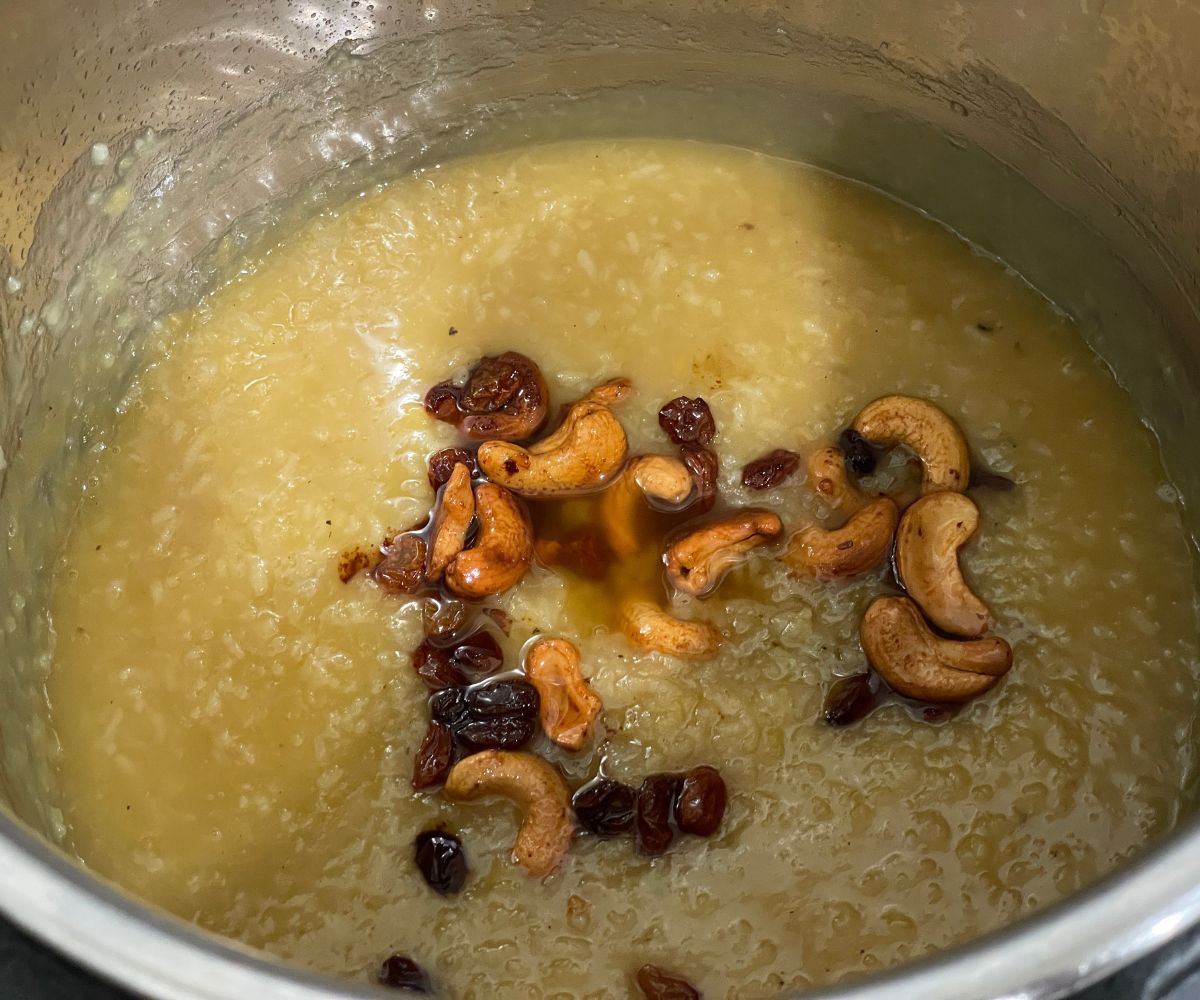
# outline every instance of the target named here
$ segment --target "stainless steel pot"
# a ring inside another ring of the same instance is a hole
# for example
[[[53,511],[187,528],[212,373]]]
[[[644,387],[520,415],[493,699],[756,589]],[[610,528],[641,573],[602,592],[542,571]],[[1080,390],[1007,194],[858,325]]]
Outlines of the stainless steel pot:
[[[563,135],[665,133],[740,143],[807,159],[867,180],[930,211],[1011,262],[1073,314],[1140,403],[1183,495],[1200,498],[1200,308],[1200,8],[1173,0],[1013,0],[876,2],[567,2],[431,0],[411,4],[113,0],[77,7],[62,0],[10,0],[3,19],[4,55],[0,63],[0,221],[5,239],[0,251],[0,512],[8,540],[0,563],[0,785],[10,810],[0,816],[0,910],[38,936],[112,979],[155,998],[292,1000],[371,995],[368,991],[303,975],[148,909],[88,875],[55,846],[64,834],[54,803],[53,739],[40,720],[49,644],[42,569],[68,507],[64,489],[89,449],[103,445],[112,396],[137,365],[139,339],[157,313],[204,290],[215,258],[250,247],[303,213],[313,192],[349,192],[396,168],[472,149]],[[1135,958],[1200,920],[1200,831],[1184,816],[1175,835],[1090,890],[1023,923],[970,945],[821,997],[1055,997]]]

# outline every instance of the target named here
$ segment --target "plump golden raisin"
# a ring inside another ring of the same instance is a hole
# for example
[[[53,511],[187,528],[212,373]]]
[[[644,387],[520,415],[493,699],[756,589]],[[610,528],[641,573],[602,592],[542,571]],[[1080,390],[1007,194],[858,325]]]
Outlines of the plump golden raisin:
[[[437,419],[457,425],[466,436],[482,440],[517,440],[535,435],[545,422],[548,410],[548,391],[539,367],[525,355],[510,351],[500,355],[481,358],[472,368],[465,383],[460,388],[449,382],[438,383],[427,393],[424,404],[426,411]]]

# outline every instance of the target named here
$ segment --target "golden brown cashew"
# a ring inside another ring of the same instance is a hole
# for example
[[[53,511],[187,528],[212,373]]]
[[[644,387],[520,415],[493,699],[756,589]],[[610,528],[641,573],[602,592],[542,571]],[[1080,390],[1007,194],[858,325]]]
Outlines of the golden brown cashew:
[[[985,634],[992,623],[989,609],[972,591],[962,576],[958,560],[958,549],[976,532],[979,516],[975,504],[963,494],[940,492],[922,498],[909,507],[901,519],[896,537],[895,564],[900,582],[920,607],[930,622],[947,633],[966,638],[977,638]]]
[[[528,652],[525,671],[527,680],[537,689],[540,696],[539,714],[543,729],[553,742],[569,750],[578,751],[588,742],[593,724],[603,707],[602,702],[581,674],[579,650],[569,641],[562,639],[542,639],[533,644]]]
[[[719,630],[707,622],[679,620],[649,600],[633,599],[621,606],[621,627],[629,642],[635,647],[687,659],[705,659],[715,655],[723,638]]]
[[[513,847],[512,858],[535,877],[547,876],[557,868],[568,851],[574,831],[570,805],[570,792],[560,773],[546,761],[530,753],[492,750],[486,750],[465,758],[454,766],[447,777],[443,790],[444,797],[451,801],[467,801],[490,795],[506,797],[521,807],[523,819]]]
[[[670,455],[650,454],[633,458],[615,483],[602,494],[599,503],[599,517],[609,546],[618,557],[628,557],[643,549],[645,542],[639,521],[639,508],[644,507],[647,500],[656,501],[668,507],[678,507],[687,501],[695,489],[691,473],[682,461]]]
[[[624,401],[632,391],[632,381],[626,378],[615,378],[599,384],[590,389],[578,402],[593,402],[610,407]]]
[[[665,554],[666,571],[673,587],[697,597],[711,592],[726,574],[753,549],[777,538],[784,530],[780,518],[772,512],[758,508],[750,508],[727,515],[693,530],[671,544]]]
[[[939,637],[930,630],[916,604],[907,598],[883,597],[875,600],[868,609],[860,627],[861,644],[870,663],[890,685],[902,694],[921,700],[945,702],[965,702],[989,690],[1012,665],[1012,652],[1009,644],[999,637],[960,641]]]
[[[845,456],[842,450],[835,446],[820,448],[810,456],[807,465],[807,476],[810,487],[818,494],[836,511],[845,510],[849,513],[854,513],[872,500],[852,483],[846,472]]]
[[[433,523],[428,564],[426,568],[426,580],[431,582],[440,579],[446,567],[463,549],[475,510],[470,471],[467,465],[459,463],[454,466],[449,479],[443,489]]]
[[[826,579],[849,577],[871,570],[887,556],[899,515],[897,506],[890,498],[881,497],[855,513],[843,527],[828,531],[814,525],[802,528],[792,536],[782,558],[794,572]]]
[[[450,562],[445,571],[445,584],[458,597],[476,599],[501,593],[518,583],[531,564],[533,556],[533,534],[529,516],[521,502],[507,489],[492,483],[483,483],[475,488],[475,501],[479,522],[479,536],[473,547],[458,554]]]
[[[905,445],[920,457],[923,467],[922,494],[941,491],[963,492],[969,484],[970,464],[967,444],[959,427],[949,416],[932,402],[911,396],[889,395],[871,402],[855,418],[852,427],[871,443],[883,446]]]
[[[618,473],[626,456],[627,440],[624,429],[607,405],[586,398],[570,406],[563,422],[555,432],[527,449],[505,441],[487,441],[479,447],[477,459],[479,466],[489,478],[524,496],[537,497],[562,496],[594,490],[604,485]]]

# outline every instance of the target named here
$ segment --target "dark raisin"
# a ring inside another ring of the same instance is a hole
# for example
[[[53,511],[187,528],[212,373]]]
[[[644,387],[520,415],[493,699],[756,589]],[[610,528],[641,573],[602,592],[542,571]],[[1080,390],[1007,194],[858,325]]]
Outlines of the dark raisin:
[[[415,593],[423,587],[425,580],[426,542],[415,534],[403,534],[393,539],[384,550],[383,557],[372,573],[375,581],[382,589],[391,593]]]
[[[466,413],[478,415],[495,413],[504,409],[516,399],[522,388],[523,374],[519,360],[529,360],[514,352],[507,352],[499,356],[482,358],[472,369],[460,395],[459,406]]]
[[[636,836],[638,849],[644,854],[655,855],[664,853],[672,843],[674,835],[671,820],[680,781],[678,775],[661,773],[651,775],[644,779],[637,793]]]
[[[377,980],[381,985],[395,989],[425,994],[430,991],[431,985],[428,977],[422,968],[409,958],[399,955],[392,955],[383,962],[377,975]]]
[[[473,717],[492,717],[511,714],[536,715],[540,704],[540,700],[537,689],[527,681],[514,678],[507,678],[469,689],[466,695],[466,703]]]
[[[839,436],[839,445],[845,457],[846,466],[855,474],[862,476],[868,475],[875,471],[877,460],[877,453],[875,448],[858,432],[852,428],[846,428]]]
[[[725,783],[718,771],[711,766],[703,765],[691,769],[685,774],[680,787],[675,807],[675,817],[681,831],[699,836],[706,837],[713,835],[719,827],[726,808],[727,794]]]
[[[1016,483],[1010,478],[972,464],[969,477],[969,488],[986,488],[1006,492],[1016,489]]]
[[[427,884],[441,895],[457,894],[465,883],[468,871],[465,852],[458,838],[442,831],[435,830],[418,833],[415,843],[415,861]]]
[[[466,465],[473,479],[477,474],[474,456],[467,450],[459,448],[449,448],[437,452],[430,456],[428,463],[428,476],[431,486],[436,490],[448,482],[455,466],[460,463]]]
[[[861,720],[875,708],[878,700],[878,682],[872,673],[865,672],[841,678],[832,685],[825,699],[824,710],[825,721],[832,726],[845,726]]]
[[[492,633],[484,629],[480,629],[457,641],[449,652],[451,663],[461,671],[467,671],[473,680],[488,676],[496,672],[503,666],[504,658],[498,642]]]
[[[680,396],[663,405],[658,414],[659,423],[670,439],[676,445],[691,444],[708,445],[713,439],[716,432],[715,422],[707,402],[702,397],[692,398]]]
[[[637,793],[632,787],[607,778],[599,777],[579,788],[572,798],[572,807],[580,824],[585,830],[600,836],[613,836],[630,830],[634,823],[637,811]]]
[[[457,424],[461,418],[461,412],[458,405],[458,390],[450,383],[444,382],[436,385],[427,392],[424,401],[424,408],[432,416],[441,421]]]
[[[706,513],[714,506],[717,494],[717,480],[719,472],[719,462],[716,454],[711,449],[693,445],[686,445],[681,448],[681,458],[691,473],[695,486],[695,490],[691,504],[697,513]]]
[[[447,688],[465,686],[469,681],[459,668],[450,661],[450,651],[433,645],[428,641],[424,641],[413,651],[412,660],[415,671],[430,690],[437,691]]]
[[[641,967],[636,974],[636,980],[645,1000],[700,1000],[701,995],[692,985],[682,978],[668,974],[655,965],[648,964]]]
[[[536,719],[528,716],[510,714],[480,718],[472,718],[458,729],[458,737],[473,751],[492,749],[503,750],[515,750],[525,745],[535,734],[537,727]]]
[[[763,490],[776,487],[795,473],[799,466],[800,456],[794,452],[784,449],[777,449],[749,463],[743,469],[742,482],[748,489]]]
[[[457,729],[468,721],[469,713],[464,689],[457,687],[451,687],[436,692],[431,696],[429,702],[431,714],[434,720],[443,723],[453,730]]]
[[[412,782],[413,788],[417,790],[443,784],[453,762],[453,736],[450,728],[438,721],[431,721],[422,742],[415,755]]]

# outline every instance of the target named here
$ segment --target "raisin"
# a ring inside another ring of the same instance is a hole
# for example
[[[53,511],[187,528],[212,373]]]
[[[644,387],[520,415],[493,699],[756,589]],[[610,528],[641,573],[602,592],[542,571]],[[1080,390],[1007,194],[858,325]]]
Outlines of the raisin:
[[[436,692],[431,696],[429,702],[431,714],[434,720],[444,724],[454,731],[468,721],[469,713],[464,690],[459,687],[451,687]]]
[[[826,722],[833,726],[845,726],[861,720],[876,707],[878,683],[869,671],[841,678],[834,683],[826,696],[823,713]]]
[[[469,683],[468,679],[456,665],[451,662],[449,651],[435,646],[426,640],[414,650],[412,660],[415,671],[429,689],[434,691],[463,686]]]
[[[504,658],[498,642],[492,633],[484,629],[480,629],[457,641],[449,653],[450,662],[461,671],[468,671],[473,680],[493,674],[503,666]]]
[[[725,783],[718,771],[711,766],[703,765],[691,769],[684,776],[675,806],[675,819],[681,831],[703,837],[712,836],[719,827],[726,808],[727,794]]]
[[[465,851],[457,837],[439,830],[419,832],[415,842],[415,861],[427,884],[441,895],[454,894],[461,890],[466,880],[468,869]]]
[[[425,409],[437,419],[458,425],[468,436],[479,439],[496,438],[512,440],[533,436],[544,424],[548,409],[548,391],[539,367],[527,357],[516,352],[506,352],[498,356],[481,358],[472,368],[464,385],[460,388],[449,382],[438,383],[425,396]]]
[[[415,755],[412,782],[412,787],[417,790],[443,784],[453,762],[453,736],[450,728],[438,721],[431,721],[422,742]]]
[[[773,488],[779,485],[795,473],[799,466],[800,456],[794,452],[784,449],[777,449],[749,463],[743,468],[742,479],[743,485],[750,489],[761,490]]]
[[[839,436],[839,445],[845,457],[846,466],[855,474],[862,476],[868,475],[875,471],[877,460],[876,449],[858,432],[852,428],[846,428]]]
[[[423,624],[425,636],[438,646],[447,646],[452,644],[453,640],[464,632],[471,622],[472,616],[472,609],[462,601],[430,599],[423,603]]]
[[[383,557],[372,573],[375,581],[382,589],[391,593],[415,593],[423,587],[425,580],[426,542],[415,534],[402,534],[391,541],[384,551]]]
[[[714,506],[717,493],[717,479],[719,472],[719,463],[716,453],[707,448],[693,445],[684,445],[681,449],[681,458],[691,473],[696,487],[691,505],[699,513],[706,513]]]
[[[611,779],[599,777],[579,788],[572,798],[572,807],[580,824],[585,830],[600,836],[613,836],[630,830],[635,822],[637,807],[637,793],[633,788]]]
[[[678,445],[691,444],[708,445],[713,439],[716,432],[715,422],[707,402],[702,397],[692,398],[680,396],[663,405],[658,414],[659,423],[672,442]]]
[[[489,617],[497,626],[506,637],[510,635],[513,622],[511,616],[505,611],[499,608],[487,608],[482,612]]]
[[[435,453],[428,459],[428,476],[431,486],[436,490],[448,482],[455,466],[459,464],[466,465],[472,477],[476,477],[478,473],[474,457],[469,451],[459,448],[448,448]]]
[[[673,774],[662,773],[651,775],[644,779],[637,793],[636,826],[637,848],[644,854],[655,855],[663,853],[668,849],[675,836],[670,822],[679,785],[679,777]]]
[[[655,965],[648,964],[641,967],[636,974],[636,980],[645,1000],[700,1000],[700,993],[689,983],[685,980],[667,973]]]
[[[490,749],[505,750],[515,750],[523,746],[533,737],[537,727],[535,718],[510,714],[471,719],[458,730],[458,736],[473,751]]]
[[[396,989],[425,994],[430,991],[431,985],[427,975],[422,968],[409,958],[399,955],[392,955],[383,962],[377,975],[377,979],[380,985]]]
[[[527,681],[514,678],[506,678],[470,689],[466,694],[466,703],[473,717],[482,718],[514,714],[527,715],[536,715],[540,704],[540,699],[536,688]]]

